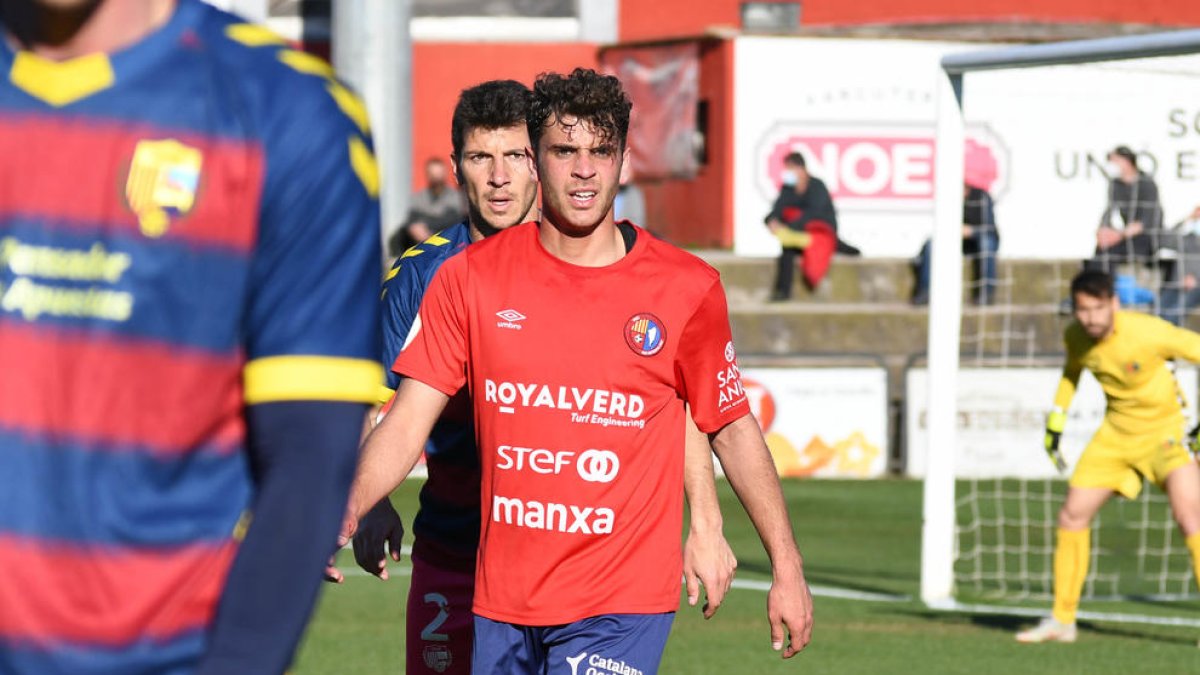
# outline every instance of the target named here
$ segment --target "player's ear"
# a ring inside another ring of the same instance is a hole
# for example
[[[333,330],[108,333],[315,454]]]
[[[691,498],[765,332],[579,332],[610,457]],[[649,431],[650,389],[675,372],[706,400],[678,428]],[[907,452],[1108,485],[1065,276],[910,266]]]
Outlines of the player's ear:
[[[1121,308],[1120,299],[1118,294],[1114,292],[1111,299],[1113,311],[1117,311]]]
[[[618,185],[623,185],[627,183],[631,177],[630,173],[631,169],[631,154],[629,146],[626,145],[621,154],[621,167],[618,180]]]
[[[533,148],[527,145],[524,150],[531,174],[536,182],[539,180],[537,164],[536,158],[536,154]]]
[[[450,165],[457,183],[459,187],[463,187],[465,183],[460,170],[460,166],[457,158],[452,153],[450,156]]]

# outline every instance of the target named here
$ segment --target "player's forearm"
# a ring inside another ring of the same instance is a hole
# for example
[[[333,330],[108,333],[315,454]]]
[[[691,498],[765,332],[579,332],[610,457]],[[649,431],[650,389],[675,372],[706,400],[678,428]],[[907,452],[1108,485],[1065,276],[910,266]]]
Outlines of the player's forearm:
[[[362,452],[348,502],[348,510],[355,520],[360,519],[373,506],[399,486],[416,464],[420,456],[423,440],[413,439],[406,432],[405,426],[399,416],[389,415],[368,435],[363,445]]]
[[[252,521],[226,581],[200,675],[232,673],[279,673],[286,669],[311,612],[321,578],[320,569],[329,556],[357,455],[357,435],[365,406],[348,403],[320,402],[287,402],[252,406],[247,414],[251,442],[250,453],[256,487]]]
[[[387,496],[406,478],[418,461],[434,423],[449,399],[445,395],[415,380],[403,380],[391,409],[365,439],[348,504],[349,514],[357,521],[380,500]]]
[[[1061,378],[1053,400],[1054,407],[1064,411],[1067,410],[1075,394],[1080,371],[1077,370],[1065,369]]]
[[[690,516],[690,529],[692,533],[721,532],[723,525],[715,483],[713,462],[708,437],[697,429],[688,414],[685,443],[684,485]]]
[[[774,465],[755,418],[749,414],[727,425],[714,435],[712,445],[725,471],[726,476],[754,525],[778,577],[781,571],[793,572],[802,566],[802,559],[793,535],[790,519]]]

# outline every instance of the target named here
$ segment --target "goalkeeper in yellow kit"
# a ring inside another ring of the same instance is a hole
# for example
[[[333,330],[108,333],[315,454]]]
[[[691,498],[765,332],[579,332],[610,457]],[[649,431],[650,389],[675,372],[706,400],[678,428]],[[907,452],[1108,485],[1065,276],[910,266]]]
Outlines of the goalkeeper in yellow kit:
[[[1104,272],[1088,270],[1077,275],[1070,286],[1075,320],[1065,329],[1066,363],[1047,424],[1046,449],[1061,471],[1064,467],[1057,445],[1065,424],[1065,415],[1083,367],[1091,371],[1102,387],[1107,403],[1105,418],[1082,455],[1069,482],[1066,500],[1058,515],[1057,543],[1054,556],[1054,613],[1034,627],[1016,634],[1019,642],[1073,642],[1076,638],[1075,617],[1089,562],[1091,519],[1115,492],[1131,500],[1140,493],[1144,477],[1166,490],[1173,515],[1186,539],[1196,576],[1200,581],[1200,470],[1186,447],[1181,394],[1166,360],[1178,358],[1200,363],[1200,334],[1176,327],[1153,316],[1120,310],[1111,277]]]

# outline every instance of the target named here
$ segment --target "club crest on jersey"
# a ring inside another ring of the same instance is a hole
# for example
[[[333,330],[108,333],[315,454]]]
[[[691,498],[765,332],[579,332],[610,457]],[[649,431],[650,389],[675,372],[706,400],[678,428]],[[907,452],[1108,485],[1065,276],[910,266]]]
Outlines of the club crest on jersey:
[[[172,139],[160,140],[141,140],[135,147],[125,187],[126,201],[138,219],[140,231],[147,237],[158,238],[167,232],[172,215],[184,215],[193,208],[200,176],[202,161],[201,151]]]
[[[666,337],[664,324],[658,317],[648,313],[639,313],[630,318],[626,323],[624,330],[624,335],[627,345],[637,354],[643,356],[652,356],[658,353],[665,344]]]

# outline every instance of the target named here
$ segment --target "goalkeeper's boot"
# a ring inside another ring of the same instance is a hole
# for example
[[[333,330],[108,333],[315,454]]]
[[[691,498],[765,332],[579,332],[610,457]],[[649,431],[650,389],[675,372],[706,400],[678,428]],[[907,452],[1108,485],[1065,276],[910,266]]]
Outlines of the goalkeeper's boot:
[[[1072,643],[1076,641],[1077,635],[1076,623],[1064,624],[1051,617],[1045,617],[1034,627],[1017,633],[1016,638],[1018,642],[1025,643],[1059,642]]]

